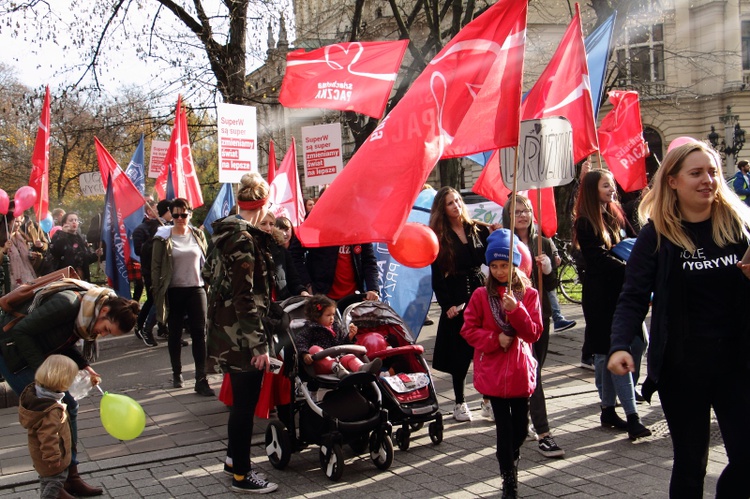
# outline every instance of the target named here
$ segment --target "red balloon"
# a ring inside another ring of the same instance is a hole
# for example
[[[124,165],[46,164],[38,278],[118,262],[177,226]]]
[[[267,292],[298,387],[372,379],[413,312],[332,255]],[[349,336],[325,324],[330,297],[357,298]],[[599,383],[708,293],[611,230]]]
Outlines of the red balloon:
[[[386,350],[388,346],[388,344],[383,335],[377,332],[368,332],[363,334],[358,334],[356,338],[356,344],[366,347],[368,357],[372,358],[372,354]]]
[[[421,268],[431,264],[437,257],[439,249],[439,245],[437,237],[431,228],[423,224],[414,222],[407,222],[395,243],[389,243],[388,248],[389,252],[394,259],[405,266],[415,268]]]
[[[18,217],[23,214],[23,212],[33,206],[37,199],[37,194],[33,187],[27,186],[23,186],[17,190],[14,196],[14,201],[15,205],[14,210],[14,216]]]
[[[8,213],[10,200],[8,195],[6,191],[0,189],[0,214],[4,215]]]
[[[521,263],[519,267],[527,276],[531,276],[533,265],[533,260],[531,254],[527,245],[520,240],[516,238],[517,247],[521,254]]]
[[[49,233],[49,237],[52,238],[56,232],[62,228],[61,226],[53,226]]]

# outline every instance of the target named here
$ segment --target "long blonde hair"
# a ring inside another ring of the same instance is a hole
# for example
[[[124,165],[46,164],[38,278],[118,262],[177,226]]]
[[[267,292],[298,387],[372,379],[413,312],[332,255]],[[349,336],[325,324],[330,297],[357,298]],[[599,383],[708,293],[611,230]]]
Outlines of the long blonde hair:
[[[721,162],[719,154],[703,142],[694,142],[677,147],[667,154],[653,180],[653,186],[643,198],[638,211],[640,222],[645,223],[650,218],[657,232],[657,248],[660,244],[662,235],[672,243],[692,253],[696,250],[695,245],[682,226],[682,216],[679,210],[676,192],[669,186],[668,177],[674,177],[679,173],[687,156],[696,151],[707,153],[719,173]],[[712,239],[720,247],[750,239],[748,224],[750,220],[750,209],[729,188],[720,173],[717,177],[717,189],[714,202],[711,207],[712,231]]]

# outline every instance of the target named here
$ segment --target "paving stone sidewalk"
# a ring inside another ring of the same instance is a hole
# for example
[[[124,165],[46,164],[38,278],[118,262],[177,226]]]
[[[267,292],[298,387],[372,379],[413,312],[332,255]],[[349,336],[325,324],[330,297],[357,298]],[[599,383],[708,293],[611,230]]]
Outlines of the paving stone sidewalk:
[[[579,323],[574,329],[552,335],[543,376],[550,421],[556,441],[566,452],[564,459],[548,459],[538,454],[536,442],[528,440],[523,447],[519,476],[521,497],[550,498],[646,497],[666,499],[671,466],[671,445],[658,398],[653,405],[639,405],[640,416],[655,435],[632,444],[624,433],[601,429],[593,372],[578,367],[583,330],[580,307],[565,304],[562,312]],[[194,395],[191,383],[181,390],[170,389],[162,383],[126,392],[143,406],[148,418],[144,434],[131,442],[120,442],[105,433],[98,416],[99,395],[83,399],[79,416],[81,473],[88,482],[105,488],[105,497],[179,498],[184,497],[233,497],[230,478],[223,473],[228,411],[219,401]],[[450,377],[438,372],[432,373],[445,419],[444,442],[433,446],[425,429],[413,433],[409,451],[396,450],[392,468],[380,472],[366,455],[356,456],[345,446],[346,467],[339,483],[328,480],[321,470],[316,445],[292,456],[289,466],[284,471],[274,469],[266,459],[262,442],[266,421],[257,421],[252,455],[254,466],[280,485],[272,497],[296,498],[335,497],[354,494],[384,498],[452,498],[499,497],[502,489],[495,453],[495,426],[479,416],[480,397],[471,387],[468,391],[474,422],[458,423],[452,420],[452,391]],[[0,409],[0,497],[26,498],[38,497],[38,483],[27,453],[25,430],[18,425],[17,408]],[[718,476],[726,463],[726,455],[714,420],[705,497],[713,497]],[[424,327],[419,339],[430,360],[436,327]],[[434,306],[429,314],[437,323],[438,311]],[[211,384],[220,385],[218,376]]]

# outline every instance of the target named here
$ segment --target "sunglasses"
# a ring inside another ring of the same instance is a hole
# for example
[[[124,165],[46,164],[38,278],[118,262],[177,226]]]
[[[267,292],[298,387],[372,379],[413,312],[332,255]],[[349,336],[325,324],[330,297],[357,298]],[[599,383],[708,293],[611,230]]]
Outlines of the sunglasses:
[[[180,219],[179,218],[185,219],[188,218],[189,214],[187,213],[180,213],[176,214],[172,214],[172,217],[176,219]]]

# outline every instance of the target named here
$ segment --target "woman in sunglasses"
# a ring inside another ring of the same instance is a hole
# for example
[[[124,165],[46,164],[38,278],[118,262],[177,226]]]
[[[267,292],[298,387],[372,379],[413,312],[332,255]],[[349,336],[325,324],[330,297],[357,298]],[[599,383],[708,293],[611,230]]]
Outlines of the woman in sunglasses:
[[[190,225],[192,207],[186,199],[178,198],[172,201],[170,211],[175,225],[160,227],[154,237],[152,259],[152,284],[158,323],[168,325],[168,347],[173,375],[173,388],[183,388],[181,356],[181,338],[183,327],[188,327],[192,341],[192,352],[195,364],[195,390],[199,395],[214,396],[214,390],[210,388],[206,376],[206,327],[207,301],[201,271],[206,258],[207,242],[202,231]]]

